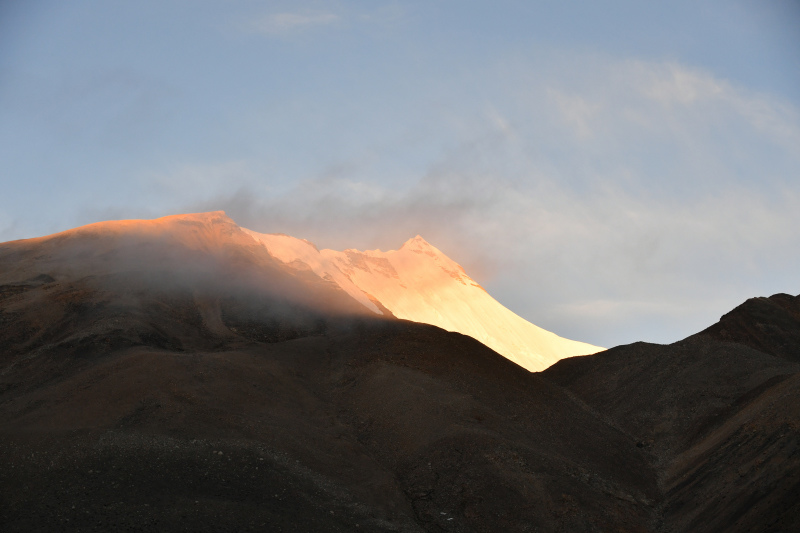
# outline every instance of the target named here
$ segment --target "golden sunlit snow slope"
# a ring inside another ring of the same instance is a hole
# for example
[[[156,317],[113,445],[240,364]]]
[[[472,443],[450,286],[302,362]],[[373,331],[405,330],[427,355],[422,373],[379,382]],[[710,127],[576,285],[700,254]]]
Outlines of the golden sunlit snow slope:
[[[532,324],[505,308],[469,277],[460,266],[419,236],[409,240],[397,251],[320,250],[307,241],[280,234],[261,234],[245,229],[254,239],[264,245],[272,256],[296,269],[312,271],[322,278],[336,283],[347,293],[375,313],[381,313],[373,298],[399,318],[430,324],[473,337],[509,359],[531,371],[541,371],[563,358],[594,353],[603,349],[584,343],[565,339]]]

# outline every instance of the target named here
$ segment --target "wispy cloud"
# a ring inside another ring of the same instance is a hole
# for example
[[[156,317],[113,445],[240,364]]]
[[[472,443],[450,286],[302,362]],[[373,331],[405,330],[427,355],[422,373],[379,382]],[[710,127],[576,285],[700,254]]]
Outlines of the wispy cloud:
[[[648,96],[664,104],[678,103],[684,105],[689,105],[701,100],[708,100],[722,97],[730,90],[725,83],[704,72],[692,70],[675,63],[671,63],[657,67],[653,64],[641,62],[635,62],[632,66],[642,74],[642,90]]]
[[[632,63],[633,69],[641,75],[638,88],[645,95],[666,106],[678,105],[687,109],[697,109],[714,105],[721,106],[741,116],[753,127],[784,142],[800,145],[800,116],[795,108],[768,96],[736,87],[726,80],[721,80],[702,70],[689,68],[673,62],[661,65],[642,62]]]
[[[328,27],[351,28],[355,26],[369,26],[373,31],[382,32],[390,32],[397,28],[406,17],[406,7],[392,3],[385,5],[358,9],[354,9],[345,4],[337,4],[334,9],[319,9],[305,8],[288,11],[272,12],[255,16],[236,26],[247,32],[253,32],[272,37],[286,37],[295,34]]]
[[[601,194],[589,197],[551,180],[529,188],[496,178],[438,174],[428,176],[400,193],[369,183],[340,179],[311,181],[273,199],[249,187],[192,204],[190,211],[224,209],[241,224],[263,232],[283,232],[310,239],[321,246],[343,249],[348,247],[393,249],[418,232],[456,259],[479,281],[489,286],[500,300],[527,315],[532,321],[566,334],[610,344],[631,317],[673,323],[673,340],[698,328],[740,300],[753,295],[752,281],[772,277],[775,291],[798,291],[796,287],[780,285],[792,277],[792,266],[800,263],[798,193],[776,200],[749,189],[721,191],[719,195],[658,202],[632,194],[617,184]],[[594,304],[612,300],[618,303],[608,308]],[[719,308],[720,293],[730,299]]]
[[[7,236],[11,237],[15,229],[15,222],[9,213],[2,209],[0,209],[0,242],[8,240]]]
[[[553,99],[564,118],[574,129],[577,136],[583,139],[593,136],[593,130],[590,124],[593,117],[600,110],[601,106],[597,104],[590,103],[581,96],[571,96],[554,89],[549,89],[549,96]]]
[[[562,334],[604,346],[640,339],[658,330],[656,341],[670,341],[703,328],[746,297],[780,291],[798,292],[796,267],[800,262],[800,181],[800,156],[789,141],[800,132],[796,108],[768,95],[756,94],[703,71],[672,63],[609,62],[602,68],[576,76],[541,75],[536,83],[525,77],[498,77],[502,90],[482,92],[483,102],[466,102],[454,126],[441,135],[458,140],[430,161],[427,172],[388,182],[351,153],[320,167],[318,174],[292,178],[249,161],[186,166],[158,175],[158,184],[183,191],[182,204],[171,211],[226,210],[239,224],[261,232],[282,232],[309,239],[321,247],[394,248],[418,232],[453,257],[505,304],[537,324]]]
[[[340,15],[329,11],[301,10],[302,11],[275,13],[266,15],[256,19],[250,24],[250,28],[254,31],[267,35],[271,35],[278,36],[313,28],[333,25],[338,23],[342,20]]]

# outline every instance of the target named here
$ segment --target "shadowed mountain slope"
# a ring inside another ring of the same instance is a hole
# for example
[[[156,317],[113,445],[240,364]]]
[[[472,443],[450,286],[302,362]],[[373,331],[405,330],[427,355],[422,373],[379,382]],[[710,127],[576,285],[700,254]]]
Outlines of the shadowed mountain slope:
[[[666,346],[641,343],[617,347],[592,356],[562,360],[541,376],[567,389],[615,426],[636,438],[638,445],[652,453],[653,467],[660,472],[660,486],[664,494],[662,509],[665,531],[791,531],[800,529],[800,395],[800,364],[791,359],[793,336],[800,326],[800,320],[788,310],[795,309],[799,298],[779,294],[769,298],[752,299],[722,317],[719,323],[682,341]]]
[[[707,336],[718,340],[734,342],[795,362],[800,362],[800,297],[783,294],[776,294],[768,298],[751,298],[730,312],[722,316],[719,322],[700,332],[696,336]]]

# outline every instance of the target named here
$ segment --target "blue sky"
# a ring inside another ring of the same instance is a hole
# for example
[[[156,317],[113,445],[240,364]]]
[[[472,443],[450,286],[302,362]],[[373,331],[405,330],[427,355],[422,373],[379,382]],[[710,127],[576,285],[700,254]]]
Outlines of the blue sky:
[[[501,302],[534,323],[568,337],[606,346],[641,340],[671,342],[707,326],[747,297],[800,291],[800,5],[790,0],[661,2],[526,1],[316,2],[168,0],[124,2],[34,0],[0,3],[0,241],[43,235],[98,220],[154,217],[182,212],[223,209],[243,226],[263,232],[284,232],[333,248],[395,248],[418,233],[459,262]]]

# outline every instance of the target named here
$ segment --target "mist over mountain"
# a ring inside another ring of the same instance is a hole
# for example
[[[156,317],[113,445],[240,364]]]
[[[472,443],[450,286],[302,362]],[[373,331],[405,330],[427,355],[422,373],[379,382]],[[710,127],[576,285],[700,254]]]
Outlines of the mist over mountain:
[[[786,294],[748,300],[702,332],[670,345],[635,343],[580,357],[549,351],[554,359],[520,358],[520,364],[550,366],[543,372],[532,372],[490,347],[490,340],[521,348],[520,340],[555,339],[555,346],[582,346],[529,325],[523,329],[456,264],[418,236],[394,252],[320,251],[304,240],[246,231],[220,212],[139,221],[104,222],[41,238],[0,243],[0,456],[0,520],[4,531],[58,530],[223,531],[791,531],[800,528],[800,366],[797,349],[800,326],[800,297]],[[460,332],[468,325],[486,345]]]
[[[36,244],[37,268],[46,269],[55,277],[93,273],[89,284],[115,283],[120,276],[127,277],[123,284],[146,281],[164,290],[175,290],[193,282],[205,284],[210,291],[248,293],[253,301],[269,301],[271,306],[286,306],[304,310],[340,314],[361,314],[368,313],[422,322],[471,336],[516,363],[532,371],[542,370],[564,357],[594,353],[603,348],[561,338],[526,321],[498,303],[455,262],[419,236],[409,240],[397,251],[319,250],[310,242],[280,234],[263,234],[242,228],[221,212],[174,216],[144,221],[118,221],[93,224],[44,238],[23,241],[10,245],[7,258],[16,265],[7,275],[31,269],[31,245]],[[42,261],[40,249],[53,252],[51,256]]]

